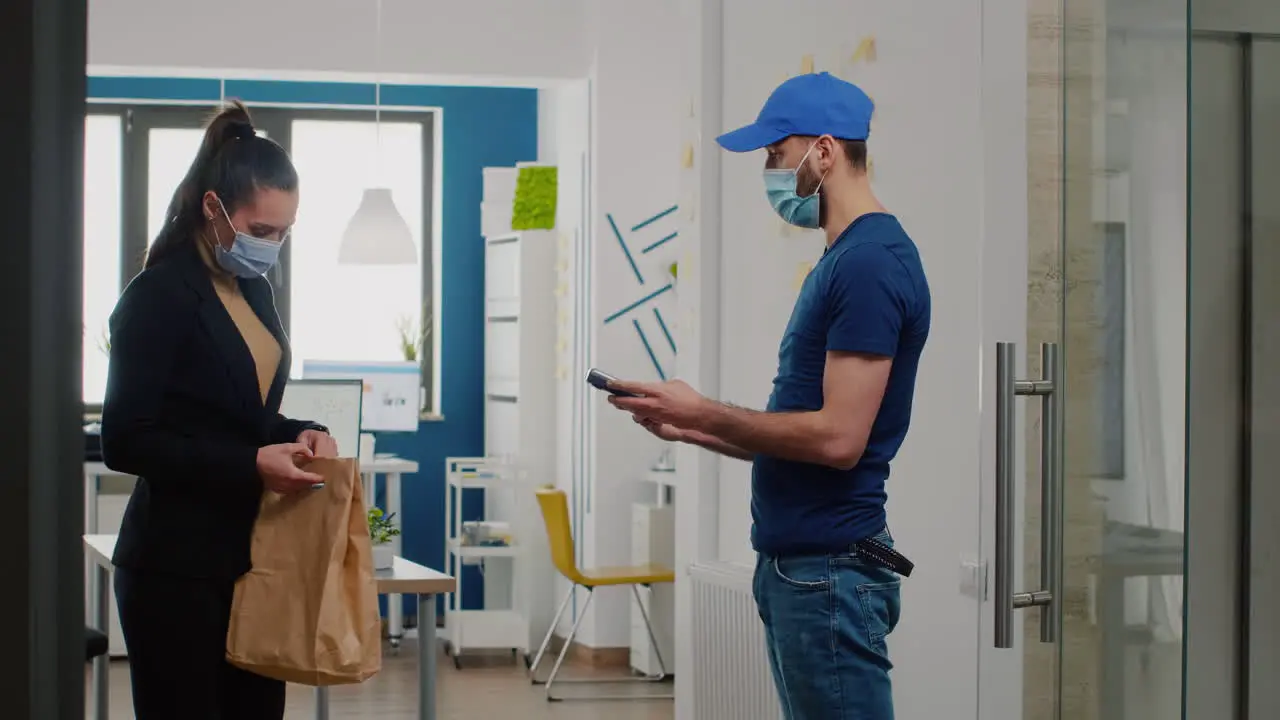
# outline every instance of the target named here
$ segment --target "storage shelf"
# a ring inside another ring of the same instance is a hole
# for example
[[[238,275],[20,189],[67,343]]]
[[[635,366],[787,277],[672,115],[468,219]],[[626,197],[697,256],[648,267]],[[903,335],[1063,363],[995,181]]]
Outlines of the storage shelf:
[[[448,486],[465,489],[483,489],[506,488],[513,486],[517,481],[499,475],[489,474],[479,474],[475,475],[463,474],[449,474],[447,478]]]
[[[446,617],[444,634],[450,645],[450,654],[456,657],[462,651],[469,649],[513,649],[527,652],[528,623],[522,614],[514,610],[496,609],[492,610],[452,610]]]
[[[465,545],[458,539],[449,539],[449,551],[460,558],[489,557],[517,557],[521,552],[518,544],[502,546],[487,546]]]

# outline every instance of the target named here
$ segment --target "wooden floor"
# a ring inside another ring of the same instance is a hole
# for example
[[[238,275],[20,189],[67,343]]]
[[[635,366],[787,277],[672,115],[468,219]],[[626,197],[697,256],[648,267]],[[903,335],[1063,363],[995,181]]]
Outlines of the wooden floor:
[[[531,685],[521,665],[516,669],[508,655],[490,658],[478,657],[466,663],[461,671],[455,668],[451,660],[441,655],[438,664],[438,720],[471,720],[506,717],[533,720],[670,720],[674,715],[671,700],[580,701],[546,702],[544,687]],[[417,647],[410,638],[396,655],[387,649],[381,673],[362,685],[333,688],[331,692],[331,719],[377,718],[381,720],[417,720]],[[127,661],[119,660],[111,662],[111,720],[132,718]],[[629,685],[556,685],[557,694],[575,697],[606,693],[671,692],[672,684],[633,683]],[[304,720],[314,717],[313,690],[290,685],[286,717],[290,720]],[[602,676],[607,672],[570,667],[561,671],[562,678],[572,669],[571,677]],[[551,664],[544,659],[544,674]]]

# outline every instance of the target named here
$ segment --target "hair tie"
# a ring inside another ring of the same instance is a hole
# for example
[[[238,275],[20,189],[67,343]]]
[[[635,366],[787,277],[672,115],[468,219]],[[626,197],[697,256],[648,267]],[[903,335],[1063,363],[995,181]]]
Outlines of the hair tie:
[[[228,125],[225,137],[228,139],[237,139],[246,140],[256,136],[256,132],[252,124],[242,121],[231,121]]]

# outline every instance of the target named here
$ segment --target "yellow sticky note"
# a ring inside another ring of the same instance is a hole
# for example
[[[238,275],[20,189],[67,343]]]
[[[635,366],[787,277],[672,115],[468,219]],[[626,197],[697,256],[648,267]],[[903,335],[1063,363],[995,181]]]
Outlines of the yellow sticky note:
[[[569,264],[567,259],[562,258],[557,262],[556,267],[556,271],[561,273],[566,272],[569,268]]]
[[[876,60],[876,41],[873,35],[862,38],[850,61],[854,63],[861,62],[874,63]]]
[[[685,169],[691,169],[694,165],[694,149],[691,143],[686,143],[682,155],[682,167]]]
[[[557,342],[555,348],[556,352],[559,353],[564,352],[567,348],[567,342],[563,338],[559,338]]]
[[[558,323],[561,325],[567,325],[569,320],[569,315],[567,310],[561,309],[558,314]]]
[[[568,234],[563,232],[558,235],[558,248],[561,250],[569,250],[569,238]]]
[[[567,367],[562,366],[557,368],[556,375],[557,379],[563,381],[569,379],[569,371]]]
[[[802,57],[801,64],[801,74],[810,74],[814,72],[815,64],[813,55],[807,54]]]
[[[797,267],[794,279],[793,280],[793,289],[798,292],[801,288],[805,280],[812,269],[812,264],[807,262],[802,262]]]
[[[567,284],[562,282],[557,285],[554,290],[554,296],[558,298],[564,297],[567,293]]]

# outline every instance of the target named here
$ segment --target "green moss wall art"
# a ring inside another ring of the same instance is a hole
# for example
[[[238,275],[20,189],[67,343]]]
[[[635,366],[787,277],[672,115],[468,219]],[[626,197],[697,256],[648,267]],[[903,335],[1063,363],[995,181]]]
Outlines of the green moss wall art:
[[[518,172],[512,219],[512,230],[554,230],[557,201],[558,175],[556,166],[530,166],[519,168]]]

